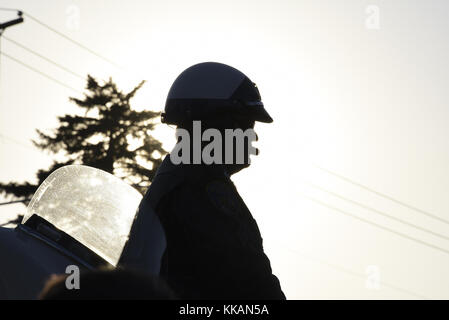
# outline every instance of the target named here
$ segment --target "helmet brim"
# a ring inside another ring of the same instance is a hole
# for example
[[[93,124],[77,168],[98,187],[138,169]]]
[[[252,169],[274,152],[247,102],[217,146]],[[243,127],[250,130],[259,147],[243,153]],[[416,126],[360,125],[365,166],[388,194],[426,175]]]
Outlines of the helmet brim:
[[[253,116],[255,121],[266,123],[272,123],[273,121],[272,117],[271,117],[265,109],[265,108],[261,107],[263,108],[256,108],[259,110],[254,110],[252,113]]]
[[[264,107],[264,105],[261,101],[257,101],[255,102],[248,102],[244,103],[246,107],[245,110],[249,117],[256,121],[266,123],[272,123],[273,121],[272,117],[270,116]]]

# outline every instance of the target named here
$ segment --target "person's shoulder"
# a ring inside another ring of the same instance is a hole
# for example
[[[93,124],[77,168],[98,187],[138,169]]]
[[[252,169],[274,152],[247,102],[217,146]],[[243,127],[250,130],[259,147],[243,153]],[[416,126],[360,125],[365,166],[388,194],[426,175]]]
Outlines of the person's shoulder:
[[[243,215],[246,211],[244,205],[241,200],[236,189],[233,184],[229,179],[214,179],[209,181],[205,186],[204,190],[206,194],[208,200],[214,207],[227,216],[232,216],[239,217]]]

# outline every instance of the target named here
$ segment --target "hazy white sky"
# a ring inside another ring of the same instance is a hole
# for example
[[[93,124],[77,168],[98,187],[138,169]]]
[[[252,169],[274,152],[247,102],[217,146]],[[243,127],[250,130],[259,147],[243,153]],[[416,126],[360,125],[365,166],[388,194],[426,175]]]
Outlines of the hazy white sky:
[[[243,71],[258,85],[264,102],[275,121],[269,125],[257,125],[261,155],[253,159],[252,167],[235,176],[234,181],[259,224],[274,271],[279,277],[288,298],[414,298],[418,296],[449,299],[449,241],[411,226],[409,224],[449,237],[449,225],[356,186],[318,169],[318,165],[433,215],[449,220],[449,150],[447,140],[449,129],[448,53],[449,5],[446,1],[355,0],[335,1],[98,1],[59,1],[3,0],[0,7],[18,8],[118,63],[122,68],[114,67],[57,36],[25,16],[25,22],[6,31],[4,35],[83,75],[88,73],[100,78],[112,77],[126,90],[145,78],[147,82],[135,99],[134,107],[161,110],[171,83],[182,70],[197,62],[216,61],[229,64]],[[68,96],[77,94],[2,56],[0,70],[0,181],[33,179],[35,171],[50,164],[51,156],[35,150],[29,140],[35,137],[35,128],[50,129],[56,125],[56,116],[77,110],[68,101]],[[81,91],[84,81],[62,71],[2,38],[2,51]],[[157,133],[169,149],[174,143],[172,129],[162,127]],[[0,207],[3,217],[10,217],[23,209],[19,206]],[[0,12],[0,22],[12,18],[14,13]],[[381,280],[380,288],[376,289],[376,279]],[[323,189],[336,193],[341,197],[326,193]],[[396,220],[378,214],[392,215]],[[353,202],[364,204],[364,209]]]

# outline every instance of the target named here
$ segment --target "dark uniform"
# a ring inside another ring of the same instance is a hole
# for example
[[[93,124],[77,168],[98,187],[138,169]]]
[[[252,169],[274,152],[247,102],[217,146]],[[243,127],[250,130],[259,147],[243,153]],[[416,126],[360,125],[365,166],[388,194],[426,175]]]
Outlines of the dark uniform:
[[[257,224],[222,166],[192,165],[173,165],[167,155],[143,200],[153,208],[159,218],[165,232],[167,244],[161,263],[161,274],[179,297],[189,299],[285,299],[278,280],[272,273],[269,260],[263,250],[262,239]]]
[[[121,260],[123,265],[144,270],[158,270],[175,292],[179,298],[196,299],[285,299],[278,280],[272,273],[270,262],[263,250],[262,240],[257,224],[232,183],[226,170],[238,171],[250,164],[248,152],[244,163],[231,162],[225,166],[218,164],[173,164],[169,155],[165,158],[140,205],[128,244],[125,248]],[[201,121],[204,127],[222,130],[233,129],[245,130],[254,127],[255,121],[269,123],[273,120],[264,107],[257,87],[245,74],[230,66],[214,62],[205,62],[189,67],[178,76],[170,88],[161,121],[187,131],[195,139],[194,121]],[[236,141],[232,149],[238,150]],[[224,152],[230,152],[222,145]],[[195,141],[191,140],[191,145],[195,146]],[[247,144],[245,150],[250,151]]]

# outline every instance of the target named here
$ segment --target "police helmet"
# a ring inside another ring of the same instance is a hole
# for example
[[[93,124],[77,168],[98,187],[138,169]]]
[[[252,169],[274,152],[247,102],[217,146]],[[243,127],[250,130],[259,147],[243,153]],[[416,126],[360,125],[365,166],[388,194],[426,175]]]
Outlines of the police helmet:
[[[178,125],[196,120],[206,121],[208,119],[214,119],[218,117],[222,114],[237,114],[259,122],[271,123],[273,120],[264,107],[257,86],[244,74],[238,70],[230,66],[224,64],[213,62],[207,62],[194,65],[188,68],[179,75],[170,88],[167,98],[165,107],[165,111],[162,115],[162,123]]]

